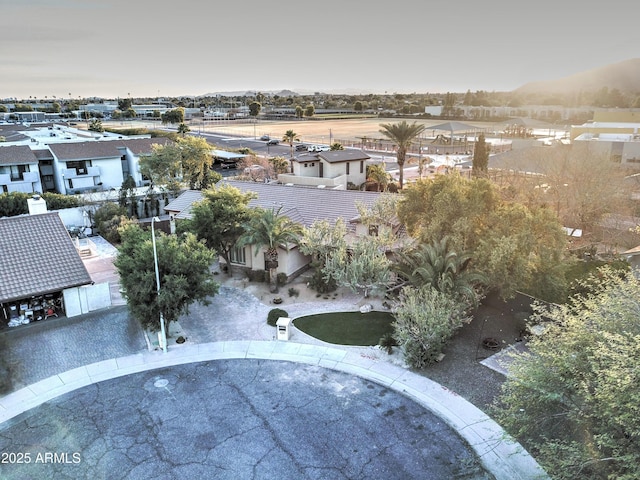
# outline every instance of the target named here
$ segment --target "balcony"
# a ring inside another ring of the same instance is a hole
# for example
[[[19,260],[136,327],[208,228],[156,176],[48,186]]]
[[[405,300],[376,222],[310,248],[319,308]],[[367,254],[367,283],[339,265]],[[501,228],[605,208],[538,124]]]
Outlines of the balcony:
[[[91,166],[93,167],[88,167],[84,169],[77,168],[65,169],[63,171],[63,175],[65,179],[85,178],[94,177],[100,177],[100,168],[96,166]]]

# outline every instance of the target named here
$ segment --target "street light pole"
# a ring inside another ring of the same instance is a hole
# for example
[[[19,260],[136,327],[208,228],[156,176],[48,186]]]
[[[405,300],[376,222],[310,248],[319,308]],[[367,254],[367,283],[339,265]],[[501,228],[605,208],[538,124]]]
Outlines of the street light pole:
[[[157,216],[152,218],[151,224],[152,234],[152,239],[154,259],[155,274],[156,280],[157,291],[158,299],[160,294],[160,283],[158,261],[154,224],[155,221],[159,221],[159,218]],[[162,348],[164,353],[167,353],[167,340],[163,315],[161,308],[160,311],[160,316],[161,336]]]

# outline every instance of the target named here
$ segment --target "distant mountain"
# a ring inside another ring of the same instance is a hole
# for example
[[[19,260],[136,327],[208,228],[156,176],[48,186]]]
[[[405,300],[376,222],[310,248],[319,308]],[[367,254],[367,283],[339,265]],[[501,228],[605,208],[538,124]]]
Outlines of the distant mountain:
[[[636,58],[568,76],[560,79],[527,83],[514,92],[524,94],[535,93],[553,93],[566,94],[581,91],[596,91],[606,86],[609,90],[617,89],[624,93],[640,93],[640,58]]]
[[[251,96],[255,96],[259,92],[265,94],[277,95],[281,96],[296,96],[299,94],[290,90],[273,91],[259,90],[249,90],[247,91],[223,91],[208,93],[198,96],[203,97],[212,97],[219,96],[234,97]]]

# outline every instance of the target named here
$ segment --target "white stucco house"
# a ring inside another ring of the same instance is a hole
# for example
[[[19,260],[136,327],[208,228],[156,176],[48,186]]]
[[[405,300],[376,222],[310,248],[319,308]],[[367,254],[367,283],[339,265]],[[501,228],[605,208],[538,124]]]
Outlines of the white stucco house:
[[[38,159],[29,146],[23,145],[10,146],[0,146],[0,193],[20,192],[25,193],[43,192],[38,164]]]
[[[344,220],[350,235],[366,235],[371,233],[359,223],[358,203],[370,207],[379,199],[380,193],[376,192],[333,190],[313,187],[293,186],[254,182],[224,181],[219,184],[227,184],[237,188],[243,192],[255,192],[258,198],[250,201],[249,206],[266,208],[282,208],[282,214],[307,227],[320,220],[325,220],[332,224],[340,218]],[[280,245],[279,251],[277,272],[285,274],[288,278],[292,278],[306,269],[312,259],[302,254],[296,245]],[[266,271],[264,248],[259,251],[252,245],[235,248],[231,261],[233,270],[241,270]],[[201,191],[188,190],[166,206],[164,211],[177,220],[191,218],[191,206],[203,198]]]
[[[329,151],[314,153],[306,153],[291,159],[292,174],[278,174],[278,181],[283,184],[304,185],[340,190],[346,190],[349,183],[359,186],[366,181],[366,170],[367,162],[371,157],[359,149],[346,149],[344,150]]]

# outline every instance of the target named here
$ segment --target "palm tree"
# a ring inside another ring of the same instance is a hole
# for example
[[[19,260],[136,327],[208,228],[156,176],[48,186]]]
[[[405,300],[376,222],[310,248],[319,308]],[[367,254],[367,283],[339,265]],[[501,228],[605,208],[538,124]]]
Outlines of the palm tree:
[[[479,272],[473,271],[470,267],[471,255],[464,253],[459,255],[449,248],[449,238],[445,237],[440,241],[435,241],[430,244],[422,244],[411,250],[401,253],[396,268],[401,277],[414,286],[418,287],[429,285],[437,291],[453,296],[475,306],[478,300],[478,296],[476,292],[476,287],[486,282],[485,276]]]
[[[425,125],[414,122],[410,124],[403,120],[402,122],[395,124],[381,124],[382,129],[378,131],[386,137],[396,144],[398,148],[397,153],[397,161],[399,168],[399,185],[401,190],[403,186],[403,171],[407,150],[415,138],[425,130]]]
[[[184,123],[180,123],[178,127],[177,128],[177,133],[181,135],[184,138],[187,132],[188,133],[190,131],[190,127],[188,126]]]
[[[256,208],[253,216],[244,226],[245,233],[238,239],[238,246],[253,245],[255,249],[255,256],[264,247],[266,247],[265,258],[265,265],[269,270],[269,281],[270,291],[275,294],[278,290],[277,279],[278,253],[278,246],[290,243],[297,243],[303,231],[302,226],[289,218],[281,214],[282,206],[277,209],[268,209]]]
[[[299,135],[292,130],[287,130],[283,136],[282,141],[285,142],[289,143],[291,151],[291,153],[290,157],[293,158],[293,142],[299,139]]]

